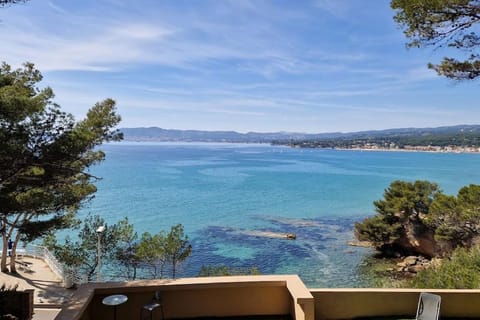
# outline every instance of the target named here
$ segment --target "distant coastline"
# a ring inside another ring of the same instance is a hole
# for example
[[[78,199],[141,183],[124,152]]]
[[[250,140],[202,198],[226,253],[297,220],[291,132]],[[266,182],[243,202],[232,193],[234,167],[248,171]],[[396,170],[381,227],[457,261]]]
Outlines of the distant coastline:
[[[431,128],[407,128],[341,133],[337,132],[316,134],[279,132],[255,132],[241,133],[233,131],[212,131],[165,129],[157,127],[139,128],[127,128],[119,129],[123,132],[125,141],[147,142],[194,143],[257,143],[298,148],[313,148],[343,150],[374,151],[409,152],[460,153],[480,153],[480,125],[460,125],[454,126]]]
[[[333,148],[334,150],[345,151],[371,151],[376,152],[374,151],[381,152],[418,152],[441,153],[480,153],[480,147],[451,147],[429,146],[413,146],[409,147],[405,147],[401,149],[399,148],[383,148],[379,147],[373,148],[363,147],[341,148]]]
[[[165,145],[183,145],[181,144],[190,145],[236,145],[247,145],[251,146],[256,145],[263,146],[268,145],[281,147],[281,146],[290,148],[305,149],[318,149],[344,151],[387,152],[415,152],[438,153],[454,153],[458,154],[463,153],[467,153],[471,154],[480,153],[480,147],[450,147],[428,146],[425,147],[421,146],[415,146],[400,148],[365,147],[335,147],[331,148],[323,147],[302,147],[283,144],[273,144],[269,142],[235,142],[213,141],[169,141],[147,140],[126,140],[119,143],[124,144],[150,144],[154,145],[158,144]],[[113,142],[113,144],[117,144],[120,142]]]

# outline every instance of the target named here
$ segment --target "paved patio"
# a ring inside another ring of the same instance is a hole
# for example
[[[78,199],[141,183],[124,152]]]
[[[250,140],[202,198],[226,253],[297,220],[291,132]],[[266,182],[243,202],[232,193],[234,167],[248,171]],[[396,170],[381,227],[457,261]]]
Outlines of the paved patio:
[[[65,289],[61,280],[42,259],[26,256],[18,261],[29,263],[31,270],[20,269],[20,264],[17,264],[17,274],[4,273],[0,272],[0,284],[4,283],[8,286],[13,286],[18,285],[17,290],[34,289],[34,320],[54,319],[55,315],[59,312],[59,308],[68,301],[75,291],[74,289]],[[9,258],[6,262],[9,263]]]
[[[32,320],[54,320],[60,311],[60,309],[49,309],[39,308],[35,308],[34,310],[34,314]]]

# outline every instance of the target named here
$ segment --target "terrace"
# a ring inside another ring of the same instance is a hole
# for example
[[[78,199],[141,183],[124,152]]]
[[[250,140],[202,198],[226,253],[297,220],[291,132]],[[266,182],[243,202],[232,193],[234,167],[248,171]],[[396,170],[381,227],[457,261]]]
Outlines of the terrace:
[[[109,295],[122,294],[128,297],[128,301],[117,307],[117,320],[138,319],[149,319],[149,313],[145,312],[141,313],[143,306],[151,301],[156,291],[161,291],[165,319],[203,319],[212,318],[228,320],[317,320],[382,318],[397,319],[414,318],[420,291],[426,291],[438,294],[442,297],[441,318],[480,318],[480,290],[448,290],[388,289],[359,288],[351,289],[334,289],[330,288],[308,289],[297,275],[270,275],[152,280],[121,282],[88,283],[80,286],[77,290],[64,289],[60,279],[61,272],[54,272],[55,262],[40,247],[27,249],[22,261],[31,263],[32,270],[20,270],[18,277],[0,273],[1,282],[11,285],[18,285],[20,290],[34,289],[33,297],[34,319],[80,320],[101,319],[114,319],[114,307],[102,305],[102,300]],[[154,310],[153,319],[162,319],[159,310]]]
[[[61,308],[70,298],[73,295],[74,291],[65,288],[62,280],[63,272],[60,265],[47,249],[41,246],[30,245],[25,248],[22,248],[17,251],[17,274],[13,274],[0,272],[0,285],[4,284],[8,287],[15,287],[20,292],[31,292],[28,303],[30,310],[27,314],[33,314],[33,320],[49,320],[54,318],[59,313]],[[10,264],[10,258],[7,256],[7,263]],[[25,305],[20,308],[27,308]]]
[[[115,319],[113,307],[103,305],[102,300],[109,295],[122,294],[128,296],[128,301],[118,306],[116,320],[141,319],[141,308],[151,301],[155,291],[161,290],[164,309],[165,319],[261,319],[270,320],[274,319],[315,320],[375,318],[414,318],[420,291],[426,290],[406,289],[307,289],[297,275],[276,275],[274,276],[247,276],[200,278],[189,278],[173,280],[136,281],[120,283],[92,283],[81,286],[71,300],[56,317],[57,320]],[[480,290],[427,290],[442,295],[441,318],[480,318]],[[161,319],[161,313],[155,311],[152,319]],[[143,313],[144,319],[149,318],[149,314]]]
[[[60,320],[82,319],[113,319],[113,308],[102,304],[103,298],[113,294],[123,294],[128,297],[128,301],[117,308],[117,320],[130,319],[139,319],[142,307],[151,301],[155,291],[160,290],[162,294],[165,318],[171,319],[205,318],[254,317],[276,319],[314,320],[313,313],[314,303],[312,295],[297,276],[240,276],[234,277],[190,278],[174,280],[135,281],[120,283],[92,283],[81,286],[69,303],[55,319]]]

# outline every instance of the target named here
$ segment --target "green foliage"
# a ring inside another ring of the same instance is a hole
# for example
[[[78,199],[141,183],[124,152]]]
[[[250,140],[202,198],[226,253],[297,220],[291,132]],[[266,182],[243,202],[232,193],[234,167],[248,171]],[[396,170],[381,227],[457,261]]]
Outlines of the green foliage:
[[[198,274],[199,277],[203,277],[226,276],[249,275],[259,275],[261,274],[257,267],[245,268],[240,268],[225,266],[212,266],[208,265],[206,266],[202,266]]]
[[[435,184],[425,181],[417,181],[413,183],[401,181],[395,181],[385,190],[383,199],[374,202],[378,214],[354,225],[358,239],[370,241],[376,248],[386,255],[405,252],[411,239],[417,235],[421,237],[428,233],[434,233],[436,255],[446,255],[456,248],[449,260],[445,259],[440,266],[434,266],[418,273],[414,279],[406,282],[406,286],[422,288],[480,288],[480,246],[474,246],[470,251],[468,250],[479,237],[478,227],[480,223],[480,185],[474,185],[466,186],[460,189],[457,196],[444,195]],[[391,281],[391,275],[387,275],[383,280],[388,279],[388,285],[397,285],[399,281]]]
[[[466,53],[467,57],[463,61],[447,57],[439,64],[429,64],[429,68],[436,70],[438,74],[456,80],[471,80],[480,76],[480,56],[476,51],[480,44],[480,36],[476,34],[480,20],[480,3],[476,0],[391,0],[391,6],[396,12],[394,19],[404,30],[404,34],[410,41],[406,46],[411,47],[423,47],[427,46],[442,47],[450,47]]]
[[[480,186],[471,184],[460,189],[458,193],[457,197],[440,194],[436,196],[431,208],[431,213],[425,221],[428,226],[435,229],[435,236],[437,240],[450,242],[449,247],[466,246],[470,246],[474,237],[478,235],[477,227],[480,223]]]
[[[418,273],[412,280],[413,281],[407,283],[407,287],[424,288],[455,289],[476,289],[480,288],[480,246],[473,246],[470,250],[465,248],[457,248],[449,259],[444,259],[440,265],[431,267]]]
[[[448,241],[452,239],[461,237],[458,233],[458,229],[452,226],[459,225],[459,221],[460,215],[458,211],[456,198],[453,196],[443,194],[439,194],[435,197],[435,201],[431,205],[430,214],[424,221],[428,227],[436,229],[435,236],[438,241]]]
[[[384,193],[384,199],[376,201],[374,203],[378,214],[388,217],[398,217],[400,221],[404,221],[413,217],[418,217],[421,215],[428,214],[429,207],[435,195],[439,190],[438,185],[427,181],[415,181],[414,183],[397,180],[391,183]]]
[[[83,222],[78,234],[78,239],[72,240],[68,235],[63,243],[58,243],[54,234],[50,234],[44,241],[44,245],[55,254],[58,260],[81,276],[89,280],[93,280],[98,268],[98,240],[99,234],[95,231],[101,226],[106,226],[105,231],[100,234],[101,249],[102,261],[110,262],[117,261],[119,256],[121,257],[120,252],[125,251],[129,247],[124,244],[130,244],[135,241],[136,234],[133,231],[133,226],[128,223],[128,218],[125,218],[119,222],[110,226],[105,223],[104,219],[97,215],[95,216],[88,216]]]
[[[425,132],[417,133],[415,132],[392,134],[385,133],[384,135],[379,134],[371,135],[359,133],[358,137],[303,140],[285,142],[283,141],[277,141],[276,144],[286,144],[292,146],[306,148],[342,148],[346,149],[353,148],[365,148],[372,145],[381,148],[405,149],[407,146],[414,147],[426,147],[433,146],[445,148],[448,147],[480,147],[480,133],[477,128],[471,128],[456,132],[443,132],[439,133],[433,132]]]
[[[400,288],[404,286],[406,273],[401,273],[396,271],[399,259],[393,259],[386,257],[381,257],[377,255],[367,256],[362,258],[362,262],[358,266],[357,272],[359,275],[359,281],[362,287],[377,288]]]
[[[101,142],[121,140],[122,134],[113,129],[119,122],[121,118],[116,114],[115,103],[111,98],[96,104],[89,110],[85,119],[76,122],[72,115],[61,111],[60,107],[53,102],[54,95],[52,89],[37,87],[43,76],[31,63],[25,63],[22,69],[12,70],[10,66],[3,62],[0,69],[0,216],[7,227],[3,243],[4,249],[9,238],[14,240],[14,251],[19,240],[30,241],[43,236],[51,231],[68,227],[75,223],[74,214],[83,203],[91,198],[96,190],[94,183],[97,179],[87,171],[93,165],[104,159],[104,153],[96,148]],[[6,271],[6,257],[4,253],[1,262],[1,271]],[[11,259],[10,270],[15,272],[15,259]]]
[[[23,3],[29,0],[0,0],[0,7],[2,7],[13,4],[18,3]]]
[[[466,186],[460,189],[457,198],[457,202],[458,204],[464,220],[472,220],[476,222],[480,220],[480,185],[475,185],[471,184],[468,186]]]
[[[423,219],[428,215],[430,207],[435,196],[440,192],[437,184],[426,181],[415,181],[414,183],[402,181],[394,181],[390,185],[384,192],[383,199],[374,202],[377,211],[377,215],[365,219],[360,223],[355,223],[355,231],[358,239],[364,241],[370,241],[380,251],[387,255],[395,254],[403,249],[407,251],[410,250],[402,245],[402,239],[406,238],[407,230],[407,222],[414,222],[419,231],[424,229]]]
[[[191,254],[192,250],[192,246],[189,242],[188,237],[184,233],[183,225],[179,224],[171,227],[170,232],[160,231],[157,235],[152,235],[149,233],[144,233],[138,247],[137,253],[139,258],[146,266],[153,278],[162,278],[166,269],[170,270],[172,279],[176,277],[177,269]]]
[[[172,272],[172,278],[176,278],[176,272],[177,268],[185,259],[189,257],[192,251],[192,247],[188,240],[188,236],[185,235],[183,225],[177,224],[171,228],[170,232],[166,234],[165,249],[165,253],[166,261],[170,263],[171,268]]]
[[[163,278],[164,274],[165,267],[166,261],[166,254],[165,250],[166,236],[164,231],[160,231],[158,234],[152,235],[147,232],[143,234],[139,244],[136,252],[139,259],[149,272],[151,278]]]
[[[133,225],[129,223],[128,219],[127,217],[115,224],[116,237],[118,242],[117,243],[113,257],[116,262],[116,269],[122,277],[131,280],[135,280],[137,277],[137,272],[140,267],[142,262],[137,254],[138,242],[137,244],[138,234],[134,230]]]
[[[127,217],[112,225],[107,225],[102,217],[98,216],[88,216],[80,227],[76,241],[67,236],[63,243],[59,243],[53,233],[44,238],[44,245],[51,250],[60,262],[87,280],[93,280],[98,270],[98,235],[96,231],[100,226],[106,226],[105,231],[101,233],[101,253],[102,259],[105,263],[104,267],[109,266],[113,269],[106,273],[113,278],[121,278],[133,281],[139,277],[156,278],[164,278],[166,271],[171,271],[171,277],[175,278],[177,268],[191,255],[192,247],[183,231],[183,226],[180,224],[173,226],[169,232],[162,231],[153,235],[147,232],[143,234],[140,240],[132,225]]]
[[[462,61],[452,58],[444,58],[442,62],[436,65],[431,63],[428,64],[428,67],[435,70],[438,74],[455,80],[471,80],[475,79],[480,76],[480,55],[476,54],[471,54],[467,60]]]
[[[398,221],[388,221],[387,216],[381,215],[377,215],[365,219],[360,223],[356,222],[355,225],[356,232],[360,241],[370,241],[372,245],[381,251],[387,251],[401,236],[403,229],[402,224]]]
[[[417,181],[413,183],[401,181],[395,181],[385,190],[383,199],[374,202],[378,215],[365,219],[360,223],[355,223],[355,230],[358,240],[369,241],[380,251],[386,254],[405,253],[417,253],[409,251],[408,243],[412,237],[430,235],[434,236],[436,255],[444,255],[457,247],[470,247],[479,235],[480,215],[480,185],[469,185],[460,189],[457,196],[445,195],[439,189],[438,185],[425,181]]]

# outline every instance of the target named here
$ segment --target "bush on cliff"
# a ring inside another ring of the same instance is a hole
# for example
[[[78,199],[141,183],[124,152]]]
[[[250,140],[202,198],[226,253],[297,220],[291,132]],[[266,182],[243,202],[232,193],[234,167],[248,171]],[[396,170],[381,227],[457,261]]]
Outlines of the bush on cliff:
[[[426,239],[432,238],[428,234],[428,227],[423,223],[423,219],[429,212],[430,206],[436,194],[440,192],[437,184],[426,181],[417,181],[413,182],[399,181],[393,181],[384,193],[384,198],[373,203],[377,213],[375,216],[365,219],[363,222],[355,224],[355,230],[357,238],[362,241],[370,241],[375,248],[388,256],[395,255],[401,255],[413,253],[418,250],[418,246],[414,239],[427,236]],[[430,255],[430,253],[422,252],[423,254]]]
[[[407,182],[403,181],[395,181],[385,190],[383,199],[374,202],[377,214],[360,222],[355,224],[355,232],[358,239],[362,241],[370,241],[374,247],[386,256],[394,256],[412,254],[421,254],[429,257],[445,255],[457,247],[469,247],[474,244],[479,235],[480,219],[480,186],[476,185],[465,186],[461,189],[456,197],[443,194],[437,184],[426,181]]]
[[[442,194],[437,195],[430,208],[430,213],[424,221],[428,227],[435,230],[435,239],[444,247],[443,251],[447,251],[457,247],[468,247],[472,246],[479,235],[480,217],[480,186],[471,184],[460,189],[456,197]]]

